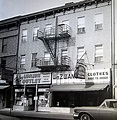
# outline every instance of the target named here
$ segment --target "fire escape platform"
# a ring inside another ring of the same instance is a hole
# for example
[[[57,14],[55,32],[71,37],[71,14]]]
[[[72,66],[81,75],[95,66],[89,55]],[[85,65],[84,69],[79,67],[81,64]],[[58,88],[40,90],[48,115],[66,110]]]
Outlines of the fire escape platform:
[[[65,70],[69,68],[71,66],[67,65],[51,65],[47,66],[36,66],[42,70],[40,71],[50,71],[61,70]]]

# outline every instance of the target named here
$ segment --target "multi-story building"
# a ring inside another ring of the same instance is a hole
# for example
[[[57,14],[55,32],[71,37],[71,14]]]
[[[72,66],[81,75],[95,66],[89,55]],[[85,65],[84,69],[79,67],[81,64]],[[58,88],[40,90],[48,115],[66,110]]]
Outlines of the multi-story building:
[[[19,23],[18,18],[20,17],[13,17],[15,18],[11,18],[4,20],[0,21],[0,108],[8,107],[12,107],[9,105],[13,105],[13,74],[16,73],[17,69],[16,70],[17,62],[17,55],[18,51],[17,46],[18,46],[19,28]]]
[[[93,105],[97,106],[106,98],[112,98],[112,81],[113,79],[111,75],[113,60],[112,55],[112,35],[111,31],[112,23],[112,14],[111,12],[112,8],[111,4],[111,0],[86,0],[81,2],[75,3],[68,3],[63,6],[39,12],[27,15],[20,17],[20,31],[19,46],[17,67],[18,69],[17,74],[14,75],[15,101],[14,105],[14,109],[27,110],[32,109],[36,111],[52,111],[57,112],[64,111],[69,112],[71,107],[86,105]]]

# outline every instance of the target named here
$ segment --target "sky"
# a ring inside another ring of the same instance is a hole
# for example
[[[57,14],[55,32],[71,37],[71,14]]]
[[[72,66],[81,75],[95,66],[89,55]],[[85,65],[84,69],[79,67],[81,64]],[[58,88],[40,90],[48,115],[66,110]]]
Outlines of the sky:
[[[17,16],[22,15],[28,14],[41,11],[60,6],[65,5],[65,3],[71,2],[75,2],[73,3],[78,2],[82,0],[0,0],[0,20],[2,20],[13,17]]]

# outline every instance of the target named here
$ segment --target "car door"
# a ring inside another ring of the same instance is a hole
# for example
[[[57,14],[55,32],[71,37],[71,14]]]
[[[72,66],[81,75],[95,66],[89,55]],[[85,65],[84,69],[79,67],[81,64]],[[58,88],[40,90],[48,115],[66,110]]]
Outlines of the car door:
[[[115,117],[113,116],[115,112],[114,108],[109,108],[105,107],[103,108],[104,107],[100,108],[99,119],[100,120],[117,120],[113,118]],[[116,114],[117,114],[117,113],[116,112]]]

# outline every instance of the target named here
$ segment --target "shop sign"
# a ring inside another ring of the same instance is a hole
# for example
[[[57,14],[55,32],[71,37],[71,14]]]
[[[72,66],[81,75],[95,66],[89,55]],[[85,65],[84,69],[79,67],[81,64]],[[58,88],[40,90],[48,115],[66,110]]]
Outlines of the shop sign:
[[[98,69],[96,70],[87,70],[86,80],[87,82],[91,81],[95,83],[109,83],[110,81],[110,69]]]
[[[61,84],[85,84],[87,82],[102,83],[109,83],[110,81],[110,69],[96,69],[94,70],[87,70],[85,74],[85,79],[76,78],[74,75],[74,71],[69,71],[53,72],[52,75],[52,84],[60,85]]]
[[[76,78],[85,79],[86,70],[86,66],[83,64],[82,63],[78,63],[74,72],[75,79]]]
[[[27,85],[31,84],[29,85],[34,84],[51,84],[51,73],[49,72],[38,72],[34,73],[31,73],[17,74],[14,75],[14,85],[17,85],[17,83],[20,84],[25,85]]]
[[[53,72],[52,75],[52,84],[71,84],[84,83],[85,81],[85,79],[76,78],[74,74],[74,71],[62,71],[60,72]]]

